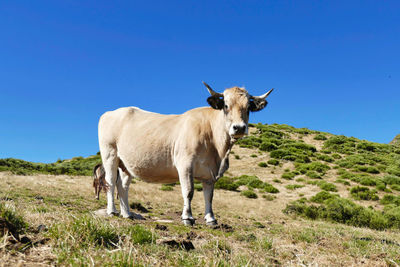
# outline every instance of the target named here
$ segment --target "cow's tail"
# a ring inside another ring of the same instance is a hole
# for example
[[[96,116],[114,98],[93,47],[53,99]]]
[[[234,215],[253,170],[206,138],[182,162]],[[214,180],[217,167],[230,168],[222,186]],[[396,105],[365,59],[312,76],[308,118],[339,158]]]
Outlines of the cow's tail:
[[[99,164],[98,164],[94,167],[92,175],[93,179],[93,187],[97,187],[96,186],[99,181],[99,179],[98,181],[99,177],[97,177],[97,169],[103,166],[102,165],[101,163]]]

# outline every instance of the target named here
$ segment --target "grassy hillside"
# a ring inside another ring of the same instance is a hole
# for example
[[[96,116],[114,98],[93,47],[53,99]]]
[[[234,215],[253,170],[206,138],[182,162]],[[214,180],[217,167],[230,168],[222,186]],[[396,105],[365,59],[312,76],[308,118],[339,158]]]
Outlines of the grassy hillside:
[[[40,174],[67,175],[85,175],[87,176],[92,175],[92,171],[95,165],[101,162],[101,159],[99,153],[96,155],[85,158],[81,157],[76,157],[71,159],[65,160],[58,160],[57,162],[48,164],[44,163],[35,163],[13,158],[0,159],[0,171],[9,171],[15,174],[23,175],[34,174]]]
[[[122,266],[145,265],[213,266],[262,265],[317,265],[327,266],[350,265],[377,266],[397,266],[400,262],[400,147],[392,145],[374,143],[359,139],[282,125],[264,125],[258,124],[253,126],[248,137],[239,141],[232,150],[230,169],[217,183],[213,207],[221,226],[213,230],[206,226],[202,218],[204,209],[201,184],[195,183],[196,191],[193,202],[193,213],[197,221],[193,228],[181,225],[180,218],[182,202],[179,184],[160,185],[134,180],[130,192],[131,207],[147,219],[143,221],[132,221],[115,217],[98,217],[92,212],[106,207],[105,194],[99,201],[95,201],[90,177],[74,174],[90,175],[92,167],[101,159],[97,156],[60,161],[53,164],[37,164],[10,159],[0,160],[0,180],[0,228],[8,230],[15,238],[6,235],[1,238],[0,259],[13,265],[21,261],[34,265],[38,263],[66,265],[111,265]],[[44,174],[60,174],[62,169],[64,175],[49,176]]]
[[[396,136],[390,143],[391,145],[395,145],[399,146],[400,144],[400,134]]]

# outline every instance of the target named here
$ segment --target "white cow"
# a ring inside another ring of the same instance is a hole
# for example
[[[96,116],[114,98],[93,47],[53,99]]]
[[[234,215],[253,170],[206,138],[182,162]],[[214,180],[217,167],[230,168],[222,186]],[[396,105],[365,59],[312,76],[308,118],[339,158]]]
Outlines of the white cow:
[[[273,89],[260,97],[253,97],[243,88],[235,87],[227,89],[222,93],[216,93],[204,82],[211,96],[207,100],[211,107],[201,107],[190,110],[180,115],[163,115],[142,110],[136,107],[126,107],[105,113],[101,116],[98,129],[100,150],[109,189],[107,193],[107,214],[112,215],[118,214],[114,202],[114,189],[116,184],[120,198],[121,216],[132,219],[135,215],[129,211],[128,194],[129,186],[133,176],[138,177],[147,182],[158,183],[165,183],[180,182],[184,203],[182,218],[185,225],[193,225],[194,221],[191,210],[191,201],[194,193],[193,178],[202,181],[205,203],[205,220],[208,225],[217,224],[212,208],[214,184],[229,167],[228,156],[234,141],[248,133],[248,126],[249,112],[259,111],[267,105],[266,97],[270,94]],[[122,169],[120,173],[121,178],[117,181],[118,168]]]

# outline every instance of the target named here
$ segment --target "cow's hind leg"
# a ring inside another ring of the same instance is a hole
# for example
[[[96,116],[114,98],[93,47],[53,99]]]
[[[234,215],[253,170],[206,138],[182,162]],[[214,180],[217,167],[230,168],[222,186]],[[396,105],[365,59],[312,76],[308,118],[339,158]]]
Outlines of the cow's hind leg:
[[[107,196],[107,214],[112,215],[117,215],[118,213],[115,207],[114,198],[114,193],[116,181],[118,173],[118,166],[119,160],[117,156],[117,152],[115,148],[111,146],[101,149],[101,153],[105,172],[105,179],[108,185]]]
[[[119,197],[120,203],[121,215],[125,218],[133,218],[134,214],[130,211],[128,196],[129,188],[132,178],[131,176],[120,169],[118,173],[119,177],[117,182],[117,186]]]
[[[179,178],[179,179],[181,186],[182,194],[184,202],[184,205],[182,215],[182,220],[185,225],[191,226],[193,225],[195,221],[192,215],[191,206],[191,202],[193,197],[194,191],[193,177],[192,173],[192,169],[191,167],[187,167],[185,168],[178,168]]]
[[[212,209],[212,205],[214,186],[214,181],[205,181],[201,184],[203,185],[203,189],[205,204],[205,215],[204,219],[206,220],[206,224],[209,225],[217,225],[217,221],[214,216],[214,214]]]

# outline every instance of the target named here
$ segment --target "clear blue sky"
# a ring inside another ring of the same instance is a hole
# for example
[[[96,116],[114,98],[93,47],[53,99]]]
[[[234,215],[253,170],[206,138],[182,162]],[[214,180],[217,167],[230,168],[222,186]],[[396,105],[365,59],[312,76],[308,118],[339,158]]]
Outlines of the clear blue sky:
[[[0,158],[12,157],[39,162],[51,162],[76,156],[88,156],[98,152],[97,125],[101,113],[124,106],[134,106],[160,113],[181,113],[189,109],[206,105],[207,91],[202,84],[202,79],[219,91],[235,85],[244,86],[254,95],[260,95],[273,87],[277,89],[269,96],[268,108],[251,116],[251,122],[281,123],[355,137],[388,144],[400,130],[400,1],[100,1],[0,1]]]

